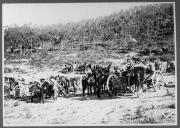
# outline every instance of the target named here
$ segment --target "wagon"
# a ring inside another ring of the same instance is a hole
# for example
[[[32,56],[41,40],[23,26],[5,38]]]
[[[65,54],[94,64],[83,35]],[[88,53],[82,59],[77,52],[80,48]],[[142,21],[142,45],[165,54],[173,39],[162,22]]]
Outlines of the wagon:
[[[133,71],[129,71],[129,73],[125,76],[117,76],[119,75],[112,73],[114,74],[109,75],[108,79],[107,80],[107,91],[110,96],[115,95],[113,96],[117,96],[118,93],[121,93],[123,95],[127,92],[135,94],[137,91],[137,94],[139,90],[135,85],[134,76],[133,78],[134,74]],[[143,85],[139,87],[141,87],[143,86],[143,91],[153,89],[155,91],[157,91],[163,88],[164,87],[163,74],[160,70],[156,70],[156,71],[149,73],[145,73],[144,78],[140,84],[139,82],[139,85]]]
[[[63,68],[61,72],[65,74],[73,72],[73,68],[72,65],[67,63],[65,67]]]
[[[86,65],[81,65],[77,67],[73,70],[77,73],[79,73],[84,74],[86,69]]]
[[[145,83],[148,87],[149,85],[149,88],[152,88],[156,91],[163,89],[164,85],[164,78],[163,74],[160,70],[156,70],[154,73],[149,75],[147,74],[145,78],[144,85]],[[151,82],[148,82],[149,81]]]
[[[30,85],[28,84],[24,84],[19,82],[19,85],[15,86],[13,89],[13,97],[16,98],[24,98],[30,96],[29,89]]]

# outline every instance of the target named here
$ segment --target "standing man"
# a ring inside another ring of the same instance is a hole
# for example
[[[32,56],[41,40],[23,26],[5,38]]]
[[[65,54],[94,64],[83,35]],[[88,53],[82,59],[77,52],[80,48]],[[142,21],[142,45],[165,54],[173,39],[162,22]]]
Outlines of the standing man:
[[[58,85],[59,85],[55,79],[51,77],[49,80],[51,84],[52,82],[54,94],[54,100],[57,100],[58,92]]]

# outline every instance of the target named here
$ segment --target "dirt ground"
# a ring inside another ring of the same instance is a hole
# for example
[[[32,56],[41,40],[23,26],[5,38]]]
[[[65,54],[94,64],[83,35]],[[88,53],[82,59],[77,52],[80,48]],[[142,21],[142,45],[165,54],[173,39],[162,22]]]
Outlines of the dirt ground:
[[[175,86],[167,86],[157,92],[150,90],[146,92],[141,92],[139,98],[130,93],[125,93],[125,95],[120,95],[116,98],[111,98],[107,95],[103,95],[99,100],[96,96],[87,96],[83,99],[81,93],[69,96],[68,98],[60,97],[55,101],[51,100],[47,100],[44,104],[42,103],[32,103],[28,100],[8,99],[4,100],[4,126],[53,126],[76,125],[123,125],[127,124],[131,125],[138,124],[175,124],[176,120],[176,105]],[[33,71],[30,66],[29,68],[25,65],[18,66],[19,64],[14,65],[10,64],[4,66],[6,68],[12,69],[17,72],[11,73],[5,73],[4,75],[8,76],[11,75],[21,77],[29,77],[33,74],[36,79],[39,77],[47,76],[57,72],[59,70],[51,70],[45,67],[47,72],[40,72],[35,67]],[[165,76],[165,81],[175,81],[174,75]],[[16,71],[23,71],[29,72],[27,73],[22,73]],[[75,74],[71,74],[72,76]]]
[[[175,97],[174,92],[175,92],[174,88],[165,88],[157,92],[149,91],[151,92],[142,92],[139,98],[137,98],[132,94],[128,93],[122,96],[118,96],[117,98],[110,98],[104,94],[99,100],[96,96],[87,96],[83,99],[81,95],[74,95],[67,98],[59,97],[56,102],[52,100],[48,100],[44,103],[32,103],[28,100],[25,101],[9,99],[11,100],[4,100],[4,125],[7,126],[24,126],[53,125],[61,126],[62,125],[111,125],[134,124],[175,124],[176,114]]]

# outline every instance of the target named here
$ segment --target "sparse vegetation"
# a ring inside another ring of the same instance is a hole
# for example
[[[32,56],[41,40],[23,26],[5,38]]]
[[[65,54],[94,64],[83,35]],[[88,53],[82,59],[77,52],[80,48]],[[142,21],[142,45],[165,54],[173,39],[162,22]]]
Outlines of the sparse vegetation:
[[[99,18],[81,21],[74,23],[68,23],[64,25],[60,24],[54,25],[53,26],[35,27],[27,24],[21,27],[16,25],[12,27],[6,26],[4,34],[5,57],[9,59],[18,58],[35,58],[39,55],[39,59],[48,59],[47,53],[50,54],[50,52],[55,54],[55,51],[69,52],[73,53],[75,52],[81,55],[82,51],[89,60],[89,51],[93,52],[93,54],[96,54],[98,50],[102,52],[100,58],[105,57],[111,57],[111,51],[118,53],[125,53],[131,50],[139,52],[145,50],[145,49],[149,51],[148,54],[150,54],[153,49],[159,51],[164,47],[169,49],[173,51],[174,45],[174,32],[173,9],[173,4],[162,3],[160,4],[155,4],[144,6],[136,7],[129,10],[123,11]],[[157,57],[164,59],[175,59],[173,52],[165,56],[160,55],[155,57]]]

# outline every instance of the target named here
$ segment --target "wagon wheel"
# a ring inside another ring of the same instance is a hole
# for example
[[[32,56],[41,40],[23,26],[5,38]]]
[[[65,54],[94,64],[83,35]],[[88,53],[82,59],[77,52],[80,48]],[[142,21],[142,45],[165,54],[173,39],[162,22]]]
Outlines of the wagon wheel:
[[[113,94],[113,80],[115,79],[116,75],[110,75],[107,80],[106,86],[107,84],[107,89],[109,96],[112,96]]]
[[[128,85],[127,85],[130,91],[131,91],[134,95],[136,90],[135,83],[135,82],[133,78],[133,72],[131,72],[128,77]]]
[[[153,87],[155,91],[157,91],[163,88],[164,87],[163,74],[162,75],[161,71],[158,70],[154,72],[152,80]]]

